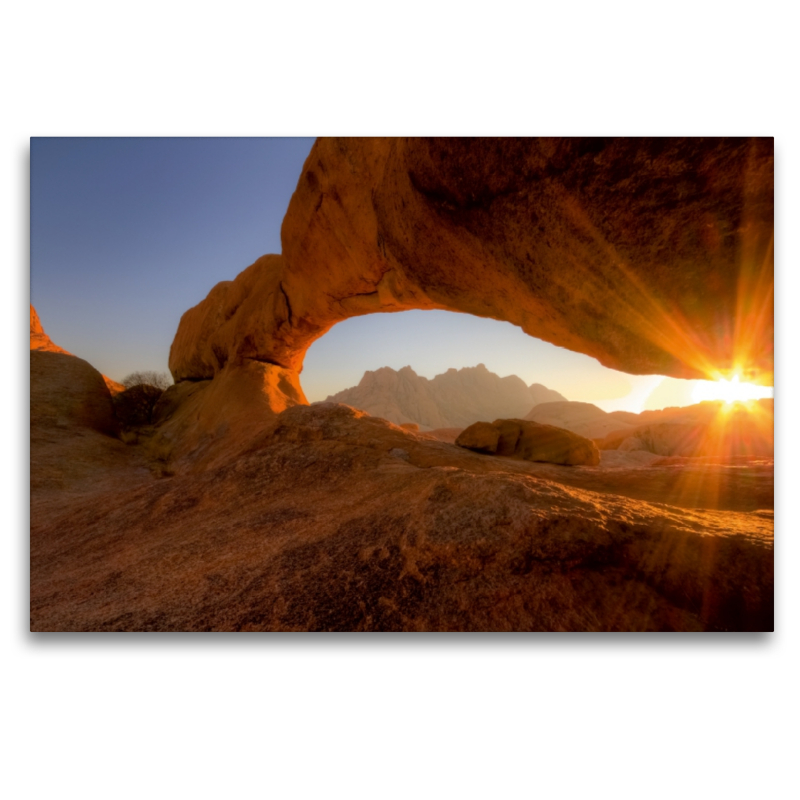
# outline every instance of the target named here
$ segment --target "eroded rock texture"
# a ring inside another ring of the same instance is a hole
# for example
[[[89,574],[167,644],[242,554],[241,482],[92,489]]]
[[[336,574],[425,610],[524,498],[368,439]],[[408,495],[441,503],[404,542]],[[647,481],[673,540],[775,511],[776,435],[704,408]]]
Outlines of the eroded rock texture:
[[[336,404],[307,405],[298,378],[307,346],[343,318],[374,312],[437,307],[509,320],[532,335],[588,354],[617,369],[690,378],[737,366],[753,371],[743,377],[772,382],[772,140],[370,140],[319,140],[308,159],[283,225],[283,256],[265,256],[183,316],[169,357],[176,382],[152,408],[152,429],[127,447],[116,436],[111,386],[87,364],[52,345],[31,313],[31,629],[48,630],[771,630],[773,625],[772,465],[731,464],[729,459],[665,459],[646,451],[604,450],[599,466],[572,468],[508,458],[511,436],[500,426],[493,455],[478,454]]]
[[[108,486],[133,485],[141,472],[148,473],[143,461],[119,440],[120,425],[114,411],[111,386],[117,386],[87,362],[71,354],[51,341],[42,327],[35,309],[31,306],[30,361],[30,461],[31,511],[32,520],[40,503],[49,499],[57,505],[63,505],[65,497],[98,490]]]
[[[164,478],[137,466],[146,456],[141,446],[123,447],[101,481],[89,474],[79,490],[49,494],[31,491],[31,629],[36,630],[763,630],[772,629],[772,513],[757,485],[743,479],[743,471],[707,465],[708,475],[683,473],[686,483],[674,486],[677,468],[630,470],[555,466],[473,453],[337,404],[292,407],[278,415],[270,433],[245,452],[200,472],[181,471]],[[69,428],[72,458],[88,446],[82,429]],[[39,475],[41,444],[32,441],[32,467]],[[69,459],[61,459],[53,481],[74,468]]]
[[[282,226],[283,256],[265,256],[231,281],[217,285],[204,301],[184,315],[170,354],[170,367],[176,380],[211,378],[225,367],[256,361],[299,372],[308,346],[340,320],[372,312],[440,308],[511,321],[535,337],[593,356],[606,366],[631,372],[702,378],[738,368],[746,379],[771,384],[773,365],[773,144],[771,139],[319,139],[312,150]]]
[[[545,462],[570,466],[581,465],[597,466],[600,462],[600,455],[597,447],[592,441],[565,429],[518,419],[499,419],[492,423],[478,422],[465,429],[455,441],[456,445],[482,453],[516,457],[532,462]]]
[[[279,367],[256,362],[223,370],[215,380],[177,383],[160,396],[141,435],[119,440],[111,393],[102,376],[83,360],[63,352],[39,352],[31,336],[31,630],[769,630],[773,627],[772,466],[702,462],[632,469],[629,452],[605,451],[599,467],[565,467],[475,453],[335,403],[288,405],[279,415],[267,414],[269,400],[282,379]],[[515,421],[499,421],[495,454],[516,450]]]

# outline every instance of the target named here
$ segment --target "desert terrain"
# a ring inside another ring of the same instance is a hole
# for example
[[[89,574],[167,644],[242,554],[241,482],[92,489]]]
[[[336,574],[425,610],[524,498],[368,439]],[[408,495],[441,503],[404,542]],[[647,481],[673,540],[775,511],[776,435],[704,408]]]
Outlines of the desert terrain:
[[[174,385],[165,391],[125,389],[50,340],[31,306],[31,631],[761,631],[773,628],[773,418],[771,401],[733,408],[714,403],[656,413],[610,414],[504,378],[514,401],[459,385],[484,373],[464,370],[422,384],[415,374],[376,374],[353,393],[309,406],[299,378],[307,347],[343,318],[374,312],[439,307],[512,321],[533,336],[591,355],[607,366],[630,372],[701,378],[735,368],[750,379],[772,384],[772,149],[761,140],[317,140],[283,221],[283,254],[264,256],[183,315],[169,354]],[[562,431],[597,454],[574,467],[469,449],[455,443],[476,415]],[[389,399],[373,399],[382,380]],[[371,415],[357,406],[376,402]]]

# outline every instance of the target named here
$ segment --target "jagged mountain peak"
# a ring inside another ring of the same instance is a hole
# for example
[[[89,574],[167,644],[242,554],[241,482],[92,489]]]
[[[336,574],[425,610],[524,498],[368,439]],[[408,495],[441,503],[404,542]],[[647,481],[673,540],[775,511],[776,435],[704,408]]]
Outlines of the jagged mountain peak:
[[[481,363],[473,367],[451,368],[431,379],[418,375],[409,364],[397,370],[387,367],[365,373],[358,385],[328,397],[328,401],[344,403],[399,424],[415,422],[424,429],[465,427],[477,421],[501,418],[517,418],[526,415],[538,402],[564,399],[562,395],[538,383],[528,387],[522,379],[515,375],[500,377]]]

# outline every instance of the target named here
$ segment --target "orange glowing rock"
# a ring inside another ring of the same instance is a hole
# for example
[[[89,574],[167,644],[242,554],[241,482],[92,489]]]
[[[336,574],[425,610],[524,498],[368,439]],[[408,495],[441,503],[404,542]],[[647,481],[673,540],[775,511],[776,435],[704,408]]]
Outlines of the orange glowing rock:
[[[564,429],[523,420],[496,420],[492,423],[478,422],[465,429],[456,440],[457,445],[477,452],[518,457],[527,461],[552,463],[566,465],[586,465],[595,466],[600,463],[600,455],[597,446],[590,440]]]
[[[440,308],[510,321],[534,337],[595,357],[606,366],[632,373],[697,378],[738,366],[744,380],[773,381],[773,143],[771,139],[528,139],[319,139],[312,149],[282,225],[283,256],[264,256],[235,279],[216,286],[207,299],[184,315],[171,350],[170,367],[176,380],[213,378],[223,367],[255,360],[300,372],[307,347],[339,320],[374,312]]]

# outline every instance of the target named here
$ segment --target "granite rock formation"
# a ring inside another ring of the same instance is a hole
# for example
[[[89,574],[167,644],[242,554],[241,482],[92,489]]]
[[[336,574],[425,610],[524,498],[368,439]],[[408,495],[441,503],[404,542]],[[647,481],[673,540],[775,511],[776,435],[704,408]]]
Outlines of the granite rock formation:
[[[774,405],[772,399],[728,405],[719,402],[705,402],[691,407],[666,409],[660,412],[643,412],[641,424],[615,431],[596,442],[602,450],[643,451],[665,456],[700,457],[774,457]]]
[[[108,382],[87,364],[63,352],[50,352],[38,319],[31,315],[31,630],[771,630],[773,625],[772,464],[659,456],[643,451],[611,450],[608,462],[586,470],[478,454],[335,403],[307,405],[298,379],[308,345],[339,321],[360,314],[416,308],[450,309],[510,321],[534,336],[594,357],[607,366],[632,372],[703,378],[738,366],[746,379],[772,382],[773,141],[758,139],[578,139],[468,140],[318,140],[308,158],[282,227],[283,256],[265,256],[184,314],[169,354],[175,384],[155,402],[149,428],[127,446],[120,441]],[[500,429],[495,454],[507,454],[510,439]]]
[[[772,457],[774,453],[774,420],[773,401],[769,399],[727,406],[720,401],[708,401],[691,406],[642,411],[638,414],[627,412],[604,412],[592,404],[568,401],[542,404],[532,409],[525,419],[563,428],[594,440],[601,450],[626,452],[641,451],[663,456],[708,457]]]
[[[104,487],[135,484],[142,474],[150,474],[142,457],[124,445],[119,439],[120,425],[115,413],[108,379],[87,362],[69,353],[51,341],[42,327],[35,309],[31,306],[30,367],[30,443],[31,451],[30,474],[32,520],[39,503],[48,499],[55,504],[64,503],[66,497],[93,492]]]
[[[51,352],[62,353],[70,355],[67,351],[55,344],[45,332],[35,308],[30,304],[30,350],[38,352]]]
[[[366,372],[358,385],[328,397],[326,401],[343,403],[396,423],[415,422],[425,429],[452,428],[463,428],[483,419],[524,416],[536,403],[546,399],[565,400],[560,394],[537,383],[529,387],[515,374],[501,378],[487,369],[482,363],[476,367],[450,370],[431,379],[418,376],[409,365],[397,371],[387,367]]]
[[[456,445],[482,453],[520,458],[527,461],[542,462],[572,466],[579,465],[597,466],[600,462],[600,455],[597,446],[590,440],[562,428],[516,419],[499,419],[492,423],[478,422],[465,429],[455,441]]]
[[[340,319],[380,311],[441,308],[510,321],[535,337],[593,356],[606,366],[637,374],[704,377],[738,368],[745,380],[772,382],[773,192],[773,144],[771,139],[529,139],[319,139],[310,154],[282,225],[283,256],[264,256],[233,280],[218,284],[204,301],[184,315],[171,350],[170,368],[176,381],[209,379],[225,368],[255,361],[299,373],[307,347]]]
[[[480,421],[471,425],[460,433],[454,442],[459,446],[476,452],[490,454],[496,454],[500,438],[500,431],[498,425],[482,421]]]
[[[259,363],[248,380],[231,387],[222,381],[242,378],[239,369],[216,381],[184,382],[167,390],[156,402],[149,425],[126,446],[119,440],[111,393],[99,373],[75,355],[31,351],[31,630],[769,630],[773,627],[772,466],[694,460],[630,469],[630,453],[607,451],[613,463],[583,470],[510,458],[487,457],[334,403],[289,406],[276,417],[252,412],[271,372]],[[159,440],[171,436],[184,443],[205,426],[198,448],[169,452]],[[214,419],[225,429],[209,450]]]
[[[773,624],[772,517],[767,473],[757,483],[752,472],[717,468],[578,469],[482,455],[414,433],[340,404],[291,407],[275,418],[272,428],[243,451],[204,469],[158,473],[145,445],[125,446],[108,435],[107,442],[118,447],[106,466],[75,484],[72,460],[62,457],[52,481],[72,473],[71,491],[44,491],[34,481],[31,500],[31,629],[40,630],[770,630]],[[71,459],[86,457],[88,440],[81,428],[66,428]],[[41,475],[41,441],[32,439],[32,474]],[[676,474],[686,479],[676,490]]]

